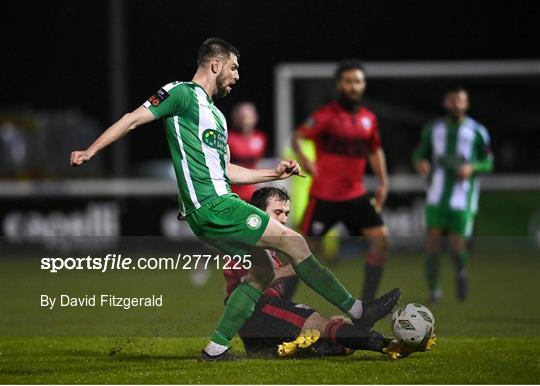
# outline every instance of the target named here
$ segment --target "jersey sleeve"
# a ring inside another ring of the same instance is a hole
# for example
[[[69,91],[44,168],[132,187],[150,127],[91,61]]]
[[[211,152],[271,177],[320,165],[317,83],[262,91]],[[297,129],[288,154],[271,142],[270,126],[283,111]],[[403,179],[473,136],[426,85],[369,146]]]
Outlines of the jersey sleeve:
[[[149,97],[147,101],[142,105],[145,107],[158,119],[162,118],[166,118],[173,115],[178,115],[184,113],[188,109],[191,99],[191,92],[188,86],[177,82],[173,82],[166,85],[161,88],[155,93]]]
[[[473,163],[474,171],[478,173],[484,173],[491,172],[493,169],[494,160],[493,159],[493,155],[491,150],[490,139],[488,131],[482,126],[480,126],[477,131],[475,139],[475,151],[477,156],[475,161]]]
[[[416,148],[413,154],[412,160],[414,164],[423,159],[430,159],[432,152],[432,140],[431,142],[432,128],[430,123],[423,128],[419,145]]]
[[[325,121],[321,113],[315,112],[303,123],[296,130],[300,137],[308,139],[315,139],[322,134],[326,127]]]
[[[376,118],[374,116],[373,121],[373,129],[371,134],[368,140],[369,149],[371,153],[375,152],[376,151],[380,148],[382,147],[382,143],[379,132],[378,127],[378,122]]]

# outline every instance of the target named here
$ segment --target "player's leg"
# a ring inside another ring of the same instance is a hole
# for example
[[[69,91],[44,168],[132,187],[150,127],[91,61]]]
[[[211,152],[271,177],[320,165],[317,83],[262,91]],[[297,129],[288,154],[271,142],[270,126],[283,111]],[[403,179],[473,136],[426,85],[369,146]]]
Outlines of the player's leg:
[[[367,228],[362,231],[363,234],[367,239],[369,243],[369,250],[365,260],[365,273],[362,296],[362,299],[367,300],[372,300],[375,296],[384,271],[384,268],[388,258],[389,238],[388,228],[385,226],[376,226],[378,227]]]
[[[430,293],[428,301],[430,303],[436,303],[442,296],[442,289],[440,283],[440,267],[439,269],[440,262],[441,246],[443,230],[439,228],[428,228],[426,235],[427,238],[426,243],[425,269],[428,287]]]
[[[385,225],[380,212],[371,201],[368,195],[363,196],[343,203],[342,216],[343,220],[348,230],[351,235],[361,235],[365,237],[369,244],[369,249],[365,260],[364,269],[365,273],[361,299],[365,300],[370,300],[374,298],[384,271],[384,267],[388,259],[389,235],[388,229]]]
[[[455,267],[456,283],[456,295],[459,301],[465,300],[468,294],[468,255],[466,249],[466,242],[464,237],[459,234],[451,234],[449,238],[450,253]]]
[[[215,348],[214,353],[220,354],[224,347],[228,347],[230,341],[242,326],[246,320],[250,318],[255,310],[255,306],[262,296],[264,291],[273,280],[275,276],[274,265],[270,256],[263,250],[251,251],[251,260],[252,266],[249,270],[244,281],[232,292],[227,302],[223,313],[216,327],[215,331],[207,348],[207,353],[211,354],[209,351]]]
[[[443,232],[448,227],[448,213],[440,206],[427,205],[425,213],[426,223],[427,228],[426,235],[426,244],[425,269],[428,287],[430,293],[428,302],[435,303],[442,297],[442,290],[440,284],[440,273],[439,264]]]
[[[388,314],[397,303],[400,293],[399,289],[394,289],[380,298],[370,302],[363,302],[353,297],[345,287],[339,282],[331,271],[321,265],[311,252],[306,241],[301,235],[271,218],[263,235],[258,242],[257,246],[276,250],[285,254],[289,259],[299,277],[311,288],[352,318],[354,322],[368,331],[376,321]]]
[[[333,344],[339,345],[351,350],[366,350],[379,352],[383,352],[384,347],[389,343],[391,339],[386,339],[380,333],[372,332],[368,337],[363,331],[358,329],[355,325],[345,318],[326,318],[317,313],[313,313],[306,321],[302,330],[314,329],[322,332],[322,337]]]
[[[469,258],[467,248],[467,238],[472,234],[473,223],[474,217],[472,213],[468,211],[452,211],[452,220],[450,226],[449,248],[455,268],[456,282],[456,295],[459,301],[464,301],[469,293],[468,276],[469,276],[468,267]]]
[[[197,236],[207,243],[232,256],[237,255],[244,256],[251,253],[251,246],[254,246],[264,231],[268,223],[269,217],[267,213],[242,201],[235,196],[227,195],[218,198],[187,216],[186,219],[191,228]],[[231,340],[245,322],[252,314],[256,304],[263,294],[263,290],[271,279],[273,270],[266,270],[270,274],[266,278],[262,272],[266,269],[261,269],[235,288],[228,299],[223,312],[209,343],[202,353],[201,360],[218,360],[225,357]],[[265,267],[265,262],[268,258],[267,254],[252,254],[250,260],[255,267]]]

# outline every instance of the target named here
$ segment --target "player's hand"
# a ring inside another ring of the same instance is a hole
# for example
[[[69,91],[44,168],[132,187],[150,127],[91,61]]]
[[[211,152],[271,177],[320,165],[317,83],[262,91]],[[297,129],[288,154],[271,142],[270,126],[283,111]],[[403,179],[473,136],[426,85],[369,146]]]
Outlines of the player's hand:
[[[376,210],[381,211],[385,203],[387,196],[388,192],[388,188],[387,185],[380,185],[376,191],[375,194],[375,200]]]
[[[276,166],[275,170],[277,179],[284,179],[288,178],[292,175],[301,175],[301,168],[297,161],[293,160],[283,160]]]
[[[72,166],[80,166],[85,162],[86,162],[92,158],[92,155],[87,151],[74,151],[71,153],[70,164]]]
[[[472,164],[464,164],[458,169],[456,173],[458,178],[462,179],[466,179],[470,178],[473,174],[474,172],[474,168]]]
[[[416,168],[419,174],[423,176],[427,176],[430,174],[431,170],[431,165],[429,161],[425,160],[421,160],[416,164]]]

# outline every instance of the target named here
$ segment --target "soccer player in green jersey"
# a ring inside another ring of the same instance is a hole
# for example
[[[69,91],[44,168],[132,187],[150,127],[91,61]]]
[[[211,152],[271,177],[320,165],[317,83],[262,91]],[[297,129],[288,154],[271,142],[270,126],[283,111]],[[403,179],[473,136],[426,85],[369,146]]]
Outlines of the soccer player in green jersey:
[[[429,185],[427,193],[426,220],[427,229],[426,268],[431,303],[437,302],[443,296],[439,281],[439,269],[438,256],[440,252],[442,235],[448,233],[450,250],[456,269],[456,295],[459,300],[464,301],[468,294],[468,255],[466,249],[466,240],[472,233],[474,218],[478,208],[479,190],[478,174],[491,172],[493,168],[493,157],[490,150],[490,139],[486,128],[466,115],[469,107],[469,100],[467,91],[459,86],[446,92],[443,103],[447,116],[428,123],[423,130],[420,144],[414,152],[413,159],[417,170],[421,175],[429,177]]]
[[[368,335],[375,322],[391,312],[401,293],[397,288],[377,299],[367,302],[354,298],[341,284],[329,270],[321,266],[309,249],[303,237],[274,219],[265,212],[239,199],[230,189],[230,183],[241,184],[252,184],[287,178],[300,172],[298,162],[291,160],[282,161],[273,169],[246,169],[230,163],[230,156],[227,141],[227,124],[224,116],[214,104],[214,99],[226,96],[239,79],[239,52],[235,47],[220,38],[209,38],[199,48],[196,72],[191,82],[172,82],[164,86],[153,95],[140,107],[125,115],[104,132],[85,151],[74,151],[71,155],[71,165],[78,166],[89,160],[99,151],[119,139],[133,129],[156,119],[162,119],[178,185],[180,210],[192,230],[200,239],[230,255],[246,255],[254,247],[279,251],[288,257],[299,277],[311,288],[351,317],[354,323]],[[273,278],[256,276],[239,284],[229,298],[215,331],[199,359],[206,360],[221,360],[230,357],[228,353],[230,341],[253,312],[255,305]],[[253,262],[259,264],[268,264],[270,277],[274,273],[272,261]]]

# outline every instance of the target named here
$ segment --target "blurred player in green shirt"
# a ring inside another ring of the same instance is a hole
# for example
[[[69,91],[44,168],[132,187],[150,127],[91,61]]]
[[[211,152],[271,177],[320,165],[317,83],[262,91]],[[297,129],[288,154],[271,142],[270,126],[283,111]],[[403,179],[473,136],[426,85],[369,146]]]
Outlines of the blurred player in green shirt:
[[[456,294],[458,299],[462,301],[466,299],[468,292],[468,255],[466,249],[466,240],[472,233],[475,215],[478,209],[479,187],[478,174],[493,171],[493,157],[490,150],[490,139],[486,128],[476,121],[466,115],[469,107],[468,92],[459,86],[446,92],[443,102],[447,115],[428,123],[423,130],[420,144],[414,152],[413,159],[416,169],[421,175],[429,178],[426,211],[427,239],[426,269],[429,288],[431,292],[429,302],[438,302],[442,295],[439,278],[439,265],[438,258],[441,248],[441,240],[444,233],[448,233],[450,250],[456,269]]]

